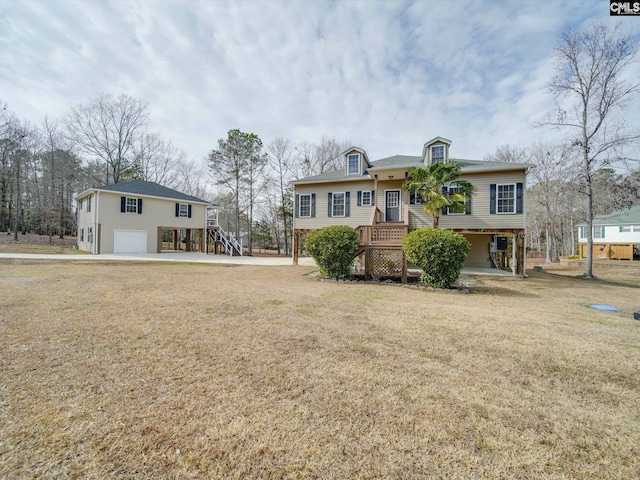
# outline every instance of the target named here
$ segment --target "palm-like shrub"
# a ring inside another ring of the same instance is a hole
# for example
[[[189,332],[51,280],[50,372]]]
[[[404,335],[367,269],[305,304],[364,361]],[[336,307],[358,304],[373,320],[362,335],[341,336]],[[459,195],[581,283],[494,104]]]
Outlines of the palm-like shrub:
[[[358,244],[358,236],[356,230],[347,226],[330,226],[312,232],[307,235],[305,246],[306,250],[314,259],[320,270],[321,274],[337,280],[343,279],[347,279],[351,277],[351,267],[353,263],[357,252]]]
[[[403,249],[408,260],[422,270],[421,281],[429,286],[437,288],[450,288],[457,280],[464,262],[471,248],[470,244],[462,235],[446,229],[423,228],[412,231],[404,238]]]

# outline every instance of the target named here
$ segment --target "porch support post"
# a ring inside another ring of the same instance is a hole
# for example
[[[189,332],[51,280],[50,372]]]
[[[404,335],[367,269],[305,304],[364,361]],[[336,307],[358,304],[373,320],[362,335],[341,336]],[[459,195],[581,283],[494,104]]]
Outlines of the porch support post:
[[[364,267],[365,269],[364,276],[365,280],[370,280],[371,276],[370,273],[372,269],[372,258],[371,260],[372,253],[372,249],[370,248],[366,248],[364,253],[365,257],[365,263]]]
[[[521,231],[514,235],[518,238],[516,238],[516,274],[521,275],[526,275],[525,268],[525,230],[521,230]]]
[[[161,253],[162,247],[162,231],[161,227],[158,227],[157,230],[157,253]]]
[[[403,195],[403,216],[404,224],[409,225],[409,194],[405,192],[405,195]],[[407,181],[409,176],[408,171],[405,171],[405,176],[404,180],[406,184]]]
[[[513,275],[516,275],[518,270],[517,267],[517,236],[518,236],[515,232],[512,236],[512,256],[511,267]]]
[[[401,250],[402,254],[402,283],[405,284],[407,283],[407,279],[408,273],[407,275],[408,267],[408,263],[407,258],[403,250]]]
[[[185,251],[190,252],[191,250],[191,229],[189,228],[187,229],[186,230],[185,243],[186,243],[185,247]]]
[[[375,225],[378,221],[377,215],[378,207],[378,176],[376,173],[374,176],[374,207],[373,220],[370,224]]]
[[[294,231],[293,240],[293,263],[294,265],[298,265],[298,258],[299,254],[298,250],[299,246],[299,236],[300,234],[298,230]]]
[[[175,229],[173,231],[173,251],[178,250],[178,231],[179,230]]]

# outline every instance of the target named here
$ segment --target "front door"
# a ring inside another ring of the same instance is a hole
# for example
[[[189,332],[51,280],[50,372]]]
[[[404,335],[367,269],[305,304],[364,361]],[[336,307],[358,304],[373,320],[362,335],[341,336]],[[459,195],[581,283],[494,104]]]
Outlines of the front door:
[[[389,190],[385,192],[385,222],[396,222],[400,221],[400,190]]]

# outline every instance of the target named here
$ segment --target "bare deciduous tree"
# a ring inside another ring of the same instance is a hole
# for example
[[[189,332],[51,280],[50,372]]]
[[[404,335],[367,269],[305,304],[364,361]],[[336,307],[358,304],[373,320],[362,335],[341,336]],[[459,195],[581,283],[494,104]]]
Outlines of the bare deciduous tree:
[[[557,52],[555,69],[556,73],[548,86],[556,101],[558,116],[545,122],[546,125],[568,131],[567,144],[574,149],[581,159],[580,174],[587,201],[586,217],[587,250],[584,277],[593,278],[592,262],[593,242],[593,175],[602,168],[625,159],[624,149],[640,140],[640,132],[626,125],[620,113],[640,87],[640,83],[624,81],[624,71],[637,60],[639,43],[638,36],[623,33],[620,24],[611,29],[605,23],[597,23],[581,33],[570,29],[563,33],[556,48]]]
[[[84,154],[102,161],[106,168],[106,174],[105,183],[118,183],[128,170],[135,167],[137,159],[135,145],[145,132],[148,118],[147,105],[138,100],[123,94],[116,97],[106,94],[102,94],[90,104],[86,105],[81,104],[74,106],[65,121],[70,139]]]

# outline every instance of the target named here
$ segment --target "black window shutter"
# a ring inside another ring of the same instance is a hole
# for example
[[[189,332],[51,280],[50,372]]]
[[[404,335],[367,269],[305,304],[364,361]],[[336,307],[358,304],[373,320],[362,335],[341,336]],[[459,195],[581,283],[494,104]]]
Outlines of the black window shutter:
[[[316,203],[316,194],[314,193],[312,194],[311,195],[311,217],[314,218],[315,218]]]
[[[349,217],[350,215],[350,192],[346,192],[345,195],[345,217]]]
[[[188,218],[191,218],[192,216],[192,205],[189,204],[188,207]]]
[[[138,204],[138,214],[142,214],[142,200],[140,197],[137,202]]]
[[[517,183],[516,186],[516,213],[520,214],[523,213],[523,183]]]
[[[127,212],[126,211],[126,197],[122,196],[121,199],[121,213]]]
[[[465,213],[466,215],[470,215],[471,213],[471,196],[469,196],[468,200],[464,203],[466,203],[466,208]]]
[[[362,191],[357,191],[357,206],[361,206],[362,204]]]
[[[373,206],[375,206],[376,202],[375,197],[375,191],[372,190],[371,193],[371,201],[370,205]]]
[[[299,218],[299,209],[300,195],[298,194],[295,195],[295,199],[294,212],[295,218]]]
[[[328,195],[328,217],[332,217],[332,192],[329,192]]]
[[[490,214],[496,214],[496,195],[497,197],[496,188],[496,184],[490,184]]]
[[[175,203],[175,216],[178,217],[179,217],[179,208],[180,204],[179,203]]]
[[[448,189],[445,185],[444,187],[443,185],[442,190],[443,195],[447,195],[448,191]],[[442,208],[442,210],[441,214],[443,215],[447,215],[447,208],[446,206]]]
[[[416,195],[413,191],[412,193],[411,191],[409,199],[409,204],[412,205],[416,204]]]

